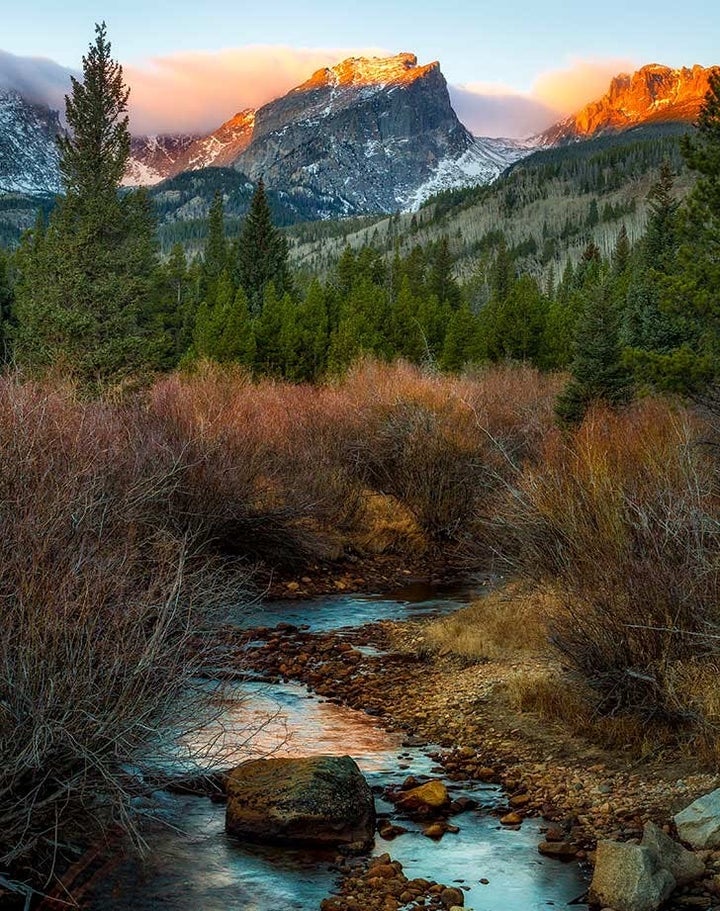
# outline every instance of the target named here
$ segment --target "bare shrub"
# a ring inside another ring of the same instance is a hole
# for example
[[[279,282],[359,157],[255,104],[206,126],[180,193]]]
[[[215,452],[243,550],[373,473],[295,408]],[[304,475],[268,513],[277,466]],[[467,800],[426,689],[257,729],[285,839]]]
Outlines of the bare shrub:
[[[0,641],[0,864],[52,872],[52,857],[75,832],[119,822],[130,834],[136,833],[130,799],[141,784],[127,767],[164,730],[187,723],[179,707],[193,675],[207,659],[207,640],[195,632],[209,621],[198,624],[193,607],[193,583],[209,596],[202,579],[189,580],[185,571],[187,540],[170,534],[157,517],[177,482],[177,465],[144,428],[137,411],[74,401],[69,391],[57,391],[0,378],[0,597],[3,631]]]
[[[544,445],[540,462],[523,470],[506,512],[498,518],[503,540],[513,544],[509,562],[526,577],[552,586],[559,605],[552,630],[553,642],[600,696],[599,710],[605,715],[628,709],[649,721],[688,722],[698,720],[687,700],[680,698],[669,673],[673,663],[714,649],[707,632],[717,618],[718,583],[715,569],[718,535],[711,469],[702,451],[693,444],[698,429],[689,413],[659,401],[645,401],[619,415],[597,409],[589,414],[579,431],[569,435],[553,432]]]
[[[358,488],[332,454],[332,411],[321,390],[267,381],[254,386],[243,373],[209,367],[188,377],[176,375],[158,382],[149,393],[148,411],[152,424],[185,469],[167,504],[168,517],[176,531],[187,531],[199,542],[222,553],[262,558],[273,565],[300,565],[309,559],[335,552],[337,530],[350,522],[359,504]]]
[[[408,364],[383,365],[372,361],[354,368],[341,386],[357,418],[348,444],[347,459],[362,483],[405,504],[432,541],[457,540],[516,464],[536,443],[535,439],[550,420],[554,385],[532,369],[502,368],[461,379],[426,373]]]

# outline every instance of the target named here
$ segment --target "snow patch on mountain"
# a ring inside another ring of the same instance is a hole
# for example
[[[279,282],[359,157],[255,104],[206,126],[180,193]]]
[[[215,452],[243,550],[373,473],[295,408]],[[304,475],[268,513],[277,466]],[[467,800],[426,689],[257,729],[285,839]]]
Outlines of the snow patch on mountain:
[[[416,211],[433,195],[449,190],[488,184],[495,180],[508,166],[536,151],[537,147],[532,141],[518,141],[511,139],[499,138],[477,137],[469,148],[458,158],[447,157],[440,161],[433,175],[408,197],[403,207],[404,211]]]
[[[56,138],[62,130],[57,112],[43,106],[25,101],[17,92],[0,90],[0,192],[8,192],[53,194],[60,191],[59,159]]]

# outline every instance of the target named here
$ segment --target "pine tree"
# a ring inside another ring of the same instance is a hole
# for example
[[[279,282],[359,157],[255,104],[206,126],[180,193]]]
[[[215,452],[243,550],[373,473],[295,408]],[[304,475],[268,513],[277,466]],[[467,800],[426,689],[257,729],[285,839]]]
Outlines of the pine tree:
[[[16,359],[34,370],[60,366],[95,388],[149,365],[156,347],[152,342],[149,326],[156,254],[153,217],[146,192],[118,193],[131,148],[127,111],[128,91],[124,85],[122,67],[113,60],[104,24],[96,26],[96,39],[83,59],[83,80],[72,79],[72,94],[66,99],[67,121],[72,135],[60,138],[60,167],[65,193],[58,201],[43,237],[36,233],[26,238],[19,260],[21,268],[17,305]]]
[[[228,247],[225,233],[224,216],[224,202],[222,193],[218,190],[215,194],[210,209],[208,219],[208,234],[203,255],[201,278],[201,296],[211,304],[215,293],[218,281],[228,265]]]
[[[500,243],[495,260],[490,270],[490,282],[491,298],[497,301],[503,301],[508,297],[515,278],[515,267],[511,255],[503,238]]]
[[[392,354],[401,356],[415,363],[420,363],[425,352],[425,347],[422,329],[419,320],[418,303],[411,290],[410,278],[404,275],[398,294],[392,304],[388,329],[389,344]]]
[[[467,304],[462,304],[458,309],[454,311],[450,320],[444,342],[440,365],[443,370],[454,372],[460,371],[467,364],[480,360],[481,345],[479,335],[477,320]]]
[[[441,304],[448,303],[453,310],[459,307],[461,302],[461,294],[460,289],[452,274],[453,262],[447,235],[444,235],[435,246],[431,259],[430,272],[428,279],[428,285],[430,293],[435,295]]]
[[[325,293],[317,278],[311,284],[298,312],[298,341],[296,361],[293,370],[292,379],[306,381],[315,381],[326,369],[330,330]]]
[[[624,223],[619,230],[612,258],[613,269],[616,275],[621,276],[626,272],[629,263],[631,248],[627,230]]]
[[[696,136],[683,138],[682,150],[688,165],[700,175],[688,199],[683,228],[683,242],[679,256],[682,276],[675,289],[676,298],[685,302],[702,321],[704,329],[700,357],[710,357],[714,362],[715,377],[720,377],[720,68],[710,76],[710,87],[698,117]]]
[[[0,248],[0,362],[7,360],[9,353],[7,349],[7,333],[8,323],[12,312],[14,300],[14,292],[11,284],[9,256]]]
[[[679,244],[679,232],[678,215],[679,203],[675,198],[673,193],[674,181],[673,172],[667,159],[662,164],[658,180],[652,187],[648,195],[649,207],[649,218],[642,246],[646,265],[658,271],[665,272],[672,268]]]
[[[275,292],[280,298],[293,289],[289,268],[287,243],[283,234],[274,226],[263,180],[259,180],[234,251],[234,258],[237,283],[245,290],[252,314],[259,314],[262,308],[265,290],[270,283],[274,284]]]
[[[594,402],[604,402],[614,408],[628,402],[632,394],[631,375],[623,363],[620,339],[620,321],[618,312],[605,288],[601,286],[591,294],[578,320],[575,336],[575,354],[571,369],[571,381],[557,400],[556,413],[562,422],[570,424],[581,421],[589,405]]]
[[[270,375],[283,376],[291,369],[295,360],[298,341],[297,307],[289,294],[279,296],[272,281],[265,288],[262,310],[255,322],[256,362],[261,371]]]
[[[233,299],[224,303],[219,317],[220,329],[216,357],[222,362],[231,362],[243,364],[249,368],[253,366],[256,355],[256,345],[255,336],[246,295],[241,287],[235,294]]]

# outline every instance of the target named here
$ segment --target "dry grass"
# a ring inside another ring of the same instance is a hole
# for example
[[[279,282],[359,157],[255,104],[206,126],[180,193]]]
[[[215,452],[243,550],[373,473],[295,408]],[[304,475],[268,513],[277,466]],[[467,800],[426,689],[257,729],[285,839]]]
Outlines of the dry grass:
[[[524,590],[516,585],[511,585],[492,593],[447,617],[430,622],[422,628],[423,650],[426,654],[453,655],[468,662],[497,661],[546,653],[548,639],[546,598],[539,592]]]

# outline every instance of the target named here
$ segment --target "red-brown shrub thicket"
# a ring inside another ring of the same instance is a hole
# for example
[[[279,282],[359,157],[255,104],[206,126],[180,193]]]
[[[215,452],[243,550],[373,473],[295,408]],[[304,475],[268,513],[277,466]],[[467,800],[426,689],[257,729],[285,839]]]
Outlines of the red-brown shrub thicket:
[[[695,721],[687,699],[676,692],[673,683],[676,662],[717,653],[713,631],[718,619],[718,508],[713,467],[706,449],[696,443],[700,435],[699,423],[686,410],[657,400],[646,400],[617,415],[601,408],[590,412],[576,433],[549,433],[537,464],[525,467],[496,522],[511,565],[524,576],[553,588],[556,611],[551,621],[553,639],[558,648],[599,694],[599,708],[604,714],[628,709],[647,720]]]
[[[357,366],[344,380],[340,388],[349,413],[356,416],[346,444],[346,463],[366,487],[393,497],[409,509],[430,540],[457,540],[467,537],[468,528],[480,512],[487,510],[495,492],[525,459],[531,458],[552,421],[552,407],[559,381],[526,367],[502,367],[462,378],[430,374],[408,364],[385,365],[371,362]]]
[[[77,402],[69,392],[0,378],[0,601],[2,616],[0,643],[0,866],[41,864],[63,846],[77,826],[87,833],[90,823],[120,822],[132,833],[131,797],[139,784],[125,769],[166,730],[183,728],[190,681],[207,658],[203,643],[194,637],[197,584],[208,609],[210,577],[190,579],[184,568],[188,552],[186,536],[174,533],[162,519],[163,510],[177,485],[183,468],[163,441],[154,436],[141,408]]]

